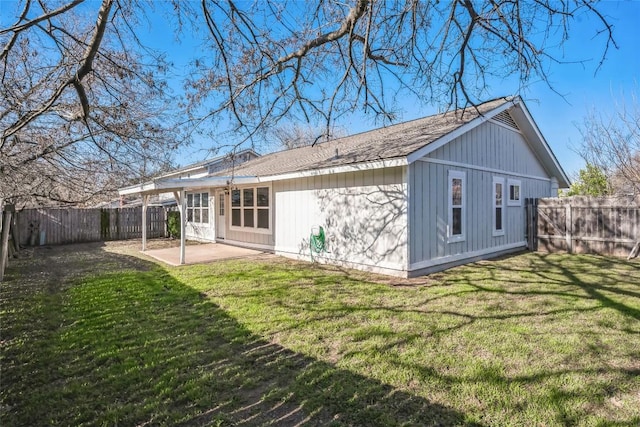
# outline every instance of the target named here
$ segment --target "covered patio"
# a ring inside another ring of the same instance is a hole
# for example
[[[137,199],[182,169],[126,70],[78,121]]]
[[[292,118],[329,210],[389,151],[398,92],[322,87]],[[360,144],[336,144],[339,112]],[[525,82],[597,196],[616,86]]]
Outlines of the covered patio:
[[[263,252],[225,245],[211,244],[210,248],[187,249],[186,238],[186,221],[187,201],[186,192],[201,189],[228,188],[231,183],[237,184],[258,183],[257,177],[245,177],[217,176],[192,179],[160,179],[145,183],[133,185],[119,190],[121,196],[140,194],[142,198],[142,252],[152,257],[171,265],[176,265],[209,262],[218,259],[252,255],[248,252],[235,252],[238,250],[251,251],[255,254]],[[150,194],[173,193],[180,215],[180,248],[147,250],[147,210]],[[218,246],[222,246],[226,249],[219,250]],[[225,253],[230,254],[225,257]],[[220,256],[216,255],[219,251]]]
[[[205,263],[222,260],[261,256],[267,255],[267,252],[217,243],[209,243],[205,244],[185,245],[184,261],[181,263],[181,246],[176,246],[167,248],[155,249],[146,249],[143,253],[155,259],[172,266],[177,266],[187,264],[194,264]]]

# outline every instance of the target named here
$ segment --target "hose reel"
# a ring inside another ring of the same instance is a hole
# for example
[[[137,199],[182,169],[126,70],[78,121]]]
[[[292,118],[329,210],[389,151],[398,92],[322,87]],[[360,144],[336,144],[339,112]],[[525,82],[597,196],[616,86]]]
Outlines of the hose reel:
[[[319,254],[326,251],[326,241],[324,229],[321,225],[316,227],[312,227],[310,236],[309,241],[311,260],[314,261],[314,253]]]

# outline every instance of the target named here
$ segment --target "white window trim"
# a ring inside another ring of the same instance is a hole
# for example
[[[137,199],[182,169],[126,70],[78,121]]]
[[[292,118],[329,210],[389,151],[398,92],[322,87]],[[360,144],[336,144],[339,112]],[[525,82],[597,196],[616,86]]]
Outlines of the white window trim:
[[[508,179],[507,186],[507,200],[508,206],[521,206],[522,204],[522,189],[521,182],[520,180],[512,179]],[[515,185],[519,187],[519,199],[517,200],[512,200],[511,197],[511,186]]]
[[[466,173],[462,171],[450,170],[448,172],[448,199],[447,203],[448,211],[447,237],[448,243],[460,242],[465,240],[466,218]],[[453,215],[453,210],[454,206],[452,205],[453,189],[452,183],[453,179],[461,179],[462,183],[461,206],[461,234],[457,235],[452,235]]]
[[[200,210],[200,221],[196,221],[192,220],[186,222],[190,224],[195,224],[209,226],[211,223],[211,195],[209,191],[191,191],[186,193],[186,197],[188,198],[188,195],[192,195],[194,198],[196,194],[200,195],[200,207],[190,206],[189,207],[187,203],[187,219],[189,210],[195,211],[195,209]],[[208,217],[207,215],[208,222],[202,222],[202,210],[207,208]],[[206,207],[202,205],[202,194],[207,194],[207,198],[208,204]],[[195,215],[192,216],[195,217]]]
[[[492,213],[493,211],[492,219],[492,234],[494,237],[499,236],[503,236],[505,233],[505,188],[505,179],[501,177],[493,177],[492,192]],[[496,193],[496,185],[501,184],[502,192],[501,205],[497,205],[495,197]],[[501,207],[501,223],[502,227],[500,230],[496,229],[496,208]]]
[[[265,184],[256,184],[234,187],[233,190],[240,190],[241,194],[241,207],[234,207],[232,204],[232,197],[230,192],[228,203],[225,207],[225,215],[228,211],[229,217],[229,230],[244,232],[263,234],[272,234],[272,218],[274,203],[272,189],[271,185]],[[244,222],[244,215],[243,211],[244,207],[243,189],[254,189],[254,199],[256,204],[253,206],[254,214],[254,227],[236,226],[232,225],[232,214],[234,209],[240,209],[241,213],[241,222]],[[262,188],[264,187],[268,188],[269,194],[269,207],[257,207],[257,188]],[[257,228],[257,214],[258,209],[268,209],[268,216],[269,228]]]

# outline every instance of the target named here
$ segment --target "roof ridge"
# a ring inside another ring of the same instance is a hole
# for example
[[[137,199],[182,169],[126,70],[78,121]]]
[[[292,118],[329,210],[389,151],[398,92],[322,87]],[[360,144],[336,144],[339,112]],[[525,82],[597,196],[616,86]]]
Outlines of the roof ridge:
[[[420,121],[424,121],[428,119],[432,119],[439,116],[443,116],[460,111],[465,111],[471,108],[477,108],[490,103],[500,100],[504,100],[504,102],[510,102],[517,98],[513,96],[501,96],[478,104],[467,106],[453,110],[448,110],[444,112],[416,118],[396,123],[359,132],[331,139],[316,144],[313,146],[320,146],[324,144],[330,143],[378,131],[385,130],[400,126],[409,124]],[[281,152],[285,152],[308,147],[310,146],[304,146],[302,147],[297,147],[273,152],[267,154],[273,154]]]

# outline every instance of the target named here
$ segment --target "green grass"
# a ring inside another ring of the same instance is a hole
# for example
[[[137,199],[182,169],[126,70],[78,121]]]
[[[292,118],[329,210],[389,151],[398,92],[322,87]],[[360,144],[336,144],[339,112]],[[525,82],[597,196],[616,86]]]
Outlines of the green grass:
[[[279,259],[233,261],[169,269],[132,256],[120,247],[84,245],[37,252],[35,258],[12,264],[0,289],[2,340],[0,391],[1,425],[381,425],[542,425],[637,426],[640,422],[640,263],[601,257],[529,254],[461,267],[420,279],[403,281]]]

